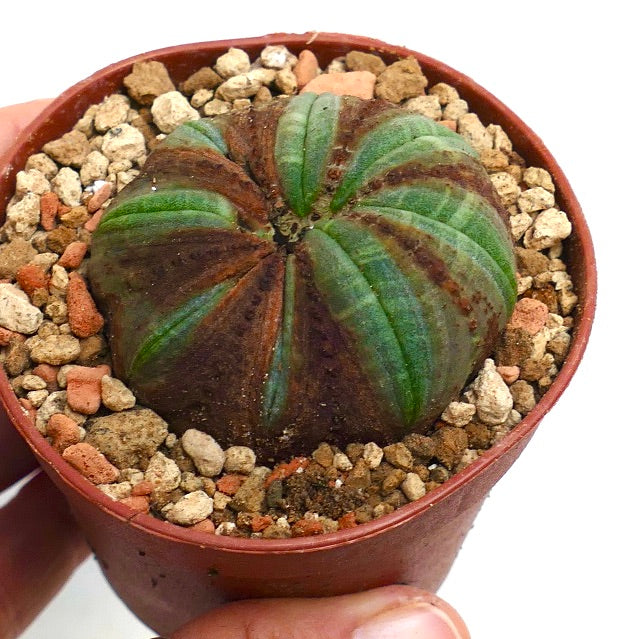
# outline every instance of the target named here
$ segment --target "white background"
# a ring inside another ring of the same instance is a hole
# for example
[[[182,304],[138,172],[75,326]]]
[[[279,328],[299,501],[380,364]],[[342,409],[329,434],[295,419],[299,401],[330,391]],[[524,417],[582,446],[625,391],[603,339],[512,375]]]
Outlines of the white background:
[[[0,105],[55,95],[105,65],[137,53],[175,44],[278,32],[331,31],[367,35],[423,52],[469,75],[508,105],[541,136],[567,175],[583,207],[595,241],[600,279],[598,313],[588,352],[572,384],[542,424],[533,441],[507,476],[494,488],[440,594],[458,608],[476,639],[594,638],[639,636],[635,614],[637,561],[636,490],[637,420],[635,371],[637,358],[636,281],[637,185],[636,65],[639,59],[633,22],[618,1],[608,1],[595,10],[590,3],[528,2],[388,3],[388,7],[352,5],[345,1],[250,3],[194,1],[172,5],[112,1],[101,3],[71,1],[33,5],[27,2],[5,3],[0,18],[4,27],[0,43]],[[147,639],[154,634],[138,622],[113,595],[93,560],[89,560],[30,628],[25,639]]]

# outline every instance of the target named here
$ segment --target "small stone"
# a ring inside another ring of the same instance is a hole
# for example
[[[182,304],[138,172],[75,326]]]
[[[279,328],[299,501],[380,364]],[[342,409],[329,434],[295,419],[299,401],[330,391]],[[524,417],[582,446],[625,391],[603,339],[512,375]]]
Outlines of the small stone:
[[[89,292],[85,282],[81,275],[76,272],[72,272],[69,276],[69,284],[67,294],[67,299],[69,323],[73,334],[78,337],[85,338],[93,335],[103,328],[104,320],[102,316],[98,311],[94,301]]]
[[[296,60],[295,56],[283,45],[269,45],[264,48],[260,54],[260,62],[265,67],[275,69],[281,69],[287,66],[292,66]]]
[[[27,393],[27,398],[35,408],[40,407],[44,401],[45,401],[49,394],[47,390],[34,390]]]
[[[515,410],[524,415],[528,414],[536,405],[536,401],[533,386],[525,380],[519,380],[514,382],[510,388],[513,399],[513,406]]]
[[[457,98],[458,99],[451,100],[445,107],[442,114],[442,118],[446,120],[452,120],[456,122],[462,117],[468,114],[468,104],[465,100]]]
[[[43,151],[57,162],[64,166],[78,168],[80,167],[91,150],[89,142],[86,135],[78,130],[73,130],[63,135],[60,139],[48,143],[43,146]]]
[[[59,216],[63,225],[72,229],[75,229],[83,225],[89,219],[89,215],[87,211],[87,206],[80,206],[74,207]]]
[[[216,72],[223,78],[227,79],[237,75],[245,73],[250,70],[250,58],[246,52],[238,48],[231,47],[227,52],[219,57],[216,62],[215,67]]]
[[[256,456],[254,452],[251,448],[244,446],[230,446],[225,452],[224,471],[231,473],[238,473],[247,475],[251,473],[255,467],[256,460]]]
[[[362,458],[369,469],[376,469],[380,464],[384,456],[384,450],[374,442],[369,442],[364,447],[362,454]]]
[[[76,424],[80,425],[85,422],[86,417],[71,410],[66,401],[66,391],[56,391],[50,393],[37,412],[35,427],[43,434],[47,433],[47,426],[50,419],[54,414],[59,413],[63,414],[73,420]]]
[[[175,524],[185,526],[193,525],[206,519],[213,511],[213,501],[202,489],[186,494],[186,495],[173,504],[169,504],[162,509],[162,511],[168,521]]]
[[[521,212],[526,213],[531,213],[553,207],[555,203],[554,194],[540,187],[534,187],[523,191],[517,201],[517,204]]]
[[[379,75],[375,89],[375,96],[387,100],[394,103],[398,103],[405,99],[419,96],[424,94],[424,90],[428,82],[425,76],[424,76],[418,63],[413,57],[408,59],[400,60],[390,65]]]
[[[476,408],[473,404],[462,402],[452,401],[447,407],[441,415],[442,420],[456,427],[463,427],[471,421],[476,412]]]
[[[392,465],[405,471],[411,470],[414,462],[412,454],[405,444],[400,442],[386,446],[383,449],[385,459]]]
[[[293,537],[305,537],[318,535],[324,532],[322,524],[318,519],[301,519],[295,522],[291,528],[291,533]]]
[[[30,242],[20,237],[16,237],[7,243],[0,245],[0,278],[7,279],[11,279],[15,278],[18,269],[32,260],[37,254],[36,249],[32,246]]]
[[[110,129],[126,122],[127,120],[130,108],[130,101],[128,97],[120,94],[113,94],[106,97],[98,106],[94,115],[94,127],[98,132],[103,133]]]
[[[547,306],[542,302],[532,298],[522,298],[516,304],[512,315],[509,321],[510,328],[520,328],[526,331],[532,335],[536,335],[545,325],[548,318],[549,311]]]
[[[403,442],[413,455],[427,461],[434,456],[435,446],[431,437],[418,433],[410,433],[404,437]]]
[[[77,239],[77,234],[76,230],[65,226],[60,226],[47,233],[46,240],[46,245],[48,250],[55,253],[62,254],[68,245]]]
[[[492,137],[481,122],[476,114],[472,113],[468,113],[458,118],[458,127],[457,132],[465,138],[473,148],[477,151],[492,149],[493,141]]]
[[[81,183],[86,186],[98,180],[104,180],[107,176],[107,171],[109,164],[109,159],[98,150],[92,150],[87,156],[80,169],[80,175]]]
[[[303,50],[300,53],[298,62],[293,69],[296,79],[297,88],[302,88],[318,75],[319,71],[319,67],[317,59],[314,53],[309,50]]]
[[[53,179],[51,182],[54,192],[64,204],[71,207],[81,205],[82,185],[78,172],[69,167],[63,167]]]
[[[132,99],[143,105],[151,105],[156,97],[164,93],[175,90],[175,86],[171,80],[165,65],[157,61],[151,61],[149,62],[137,62],[133,64],[132,73],[128,75],[124,78],[123,83]]]
[[[380,56],[373,54],[357,51],[350,51],[345,58],[345,62],[346,66],[349,71],[369,71],[378,77],[387,67],[387,66]]]
[[[237,527],[235,523],[231,521],[224,521],[218,525],[215,530],[215,535],[226,536],[237,536],[238,534]]]
[[[453,87],[446,83],[441,82],[432,86],[429,90],[429,94],[433,95],[437,97],[441,106],[445,106],[455,100],[459,99],[459,92]]]
[[[529,188],[539,187],[551,193],[555,193],[555,186],[549,172],[543,168],[529,167],[523,173],[522,179]]]
[[[514,404],[509,389],[497,371],[493,359],[487,359],[467,394],[468,400],[476,406],[479,419],[489,425],[497,425],[505,422]]]
[[[336,452],[333,458],[333,466],[339,470],[344,472],[349,471],[353,468],[353,464],[345,453],[341,452]]]
[[[135,410],[129,410],[96,418],[87,427],[87,441],[103,452],[111,462],[119,468],[145,467],[156,454],[168,433],[168,428],[166,422],[150,409],[143,408]]]
[[[500,125],[490,124],[486,127],[493,140],[493,149],[509,154],[512,152],[512,143],[509,138]]]
[[[350,71],[352,72],[322,74],[309,82],[299,93],[312,92],[320,94],[325,92],[329,92],[338,95],[349,95],[365,99],[370,99],[373,97],[376,79],[375,75],[367,71]]]
[[[94,335],[80,340],[80,353],[77,359],[77,364],[85,366],[93,366],[99,363],[103,359],[106,354],[107,348],[106,340],[100,335]],[[69,331],[71,330],[69,325],[67,324]]]
[[[235,494],[246,480],[246,476],[238,474],[226,474],[216,481],[216,488],[219,493],[231,496]]]
[[[275,85],[284,95],[291,95],[298,89],[297,78],[293,71],[288,67],[286,67],[277,71],[275,77]],[[312,80],[308,82],[314,81]]]
[[[145,154],[146,150],[144,137],[141,131],[128,123],[124,123],[116,127],[111,128],[104,134],[101,147],[101,152],[106,158],[112,162],[116,162],[124,160],[134,161]],[[191,109],[190,105],[186,104]]]
[[[132,496],[121,499],[119,503],[126,505],[134,511],[138,513],[148,513],[150,509],[149,499],[145,496]]]
[[[162,452],[156,452],[150,460],[145,473],[145,481],[152,483],[155,492],[164,493],[170,492],[179,486],[181,479],[181,473],[179,468],[175,462],[167,457]]]
[[[6,212],[6,222],[3,228],[5,231],[9,240],[20,237],[26,240],[30,239],[34,233],[40,220],[40,196],[33,193],[27,193],[23,198],[18,201],[11,201],[7,207]]]
[[[215,440],[208,434],[195,429],[188,429],[182,436],[182,445],[186,453],[190,456],[194,463],[200,474],[206,477],[213,477],[220,474],[224,466],[225,458],[225,454],[223,450]]]
[[[62,453],[63,458],[94,484],[107,484],[116,481],[119,475],[119,470],[109,463],[105,456],[92,446],[83,442],[69,446]]]
[[[383,479],[381,487],[383,495],[388,495],[398,488],[405,479],[407,474],[404,470],[397,468],[392,468],[386,472]]]
[[[114,378],[107,374],[101,378],[101,397],[103,405],[110,410],[118,412],[126,410],[134,407],[136,402],[135,396],[126,386],[123,382],[118,379]]]
[[[348,476],[345,480],[345,485],[351,488],[364,490],[371,485],[371,473],[368,465],[364,458],[360,458],[355,463],[353,469],[349,472]]]
[[[69,405],[73,410],[82,414],[89,415],[96,413],[100,407],[101,401],[100,383],[103,376],[108,375],[110,372],[109,366],[104,365],[95,367],[72,366],[66,373],[67,400]]]
[[[266,477],[271,473],[270,469],[263,467],[256,467],[246,479],[235,494],[229,506],[237,512],[260,512],[265,504],[265,489],[264,484]]]
[[[31,334],[37,331],[43,319],[43,314],[38,308],[32,305],[27,294],[11,284],[5,283],[0,283],[0,326],[12,331],[25,334]]]
[[[70,446],[79,443],[82,438],[82,428],[71,418],[61,413],[55,413],[49,418],[46,429],[46,435],[51,438],[52,444],[57,451],[61,453]]]
[[[222,79],[219,74],[214,71],[211,67],[203,67],[189,76],[180,86],[180,90],[185,94],[191,96],[202,90],[213,90],[222,83]]]
[[[188,121],[196,120],[200,118],[198,111],[191,106],[185,96],[177,91],[172,91],[159,96],[155,99],[151,108],[154,122],[159,129],[164,133],[170,133],[180,125]]]
[[[87,209],[88,213],[94,213],[104,205],[111,196],[113,189],[113,185],[107,181],[98,188],[87,202]]]
[[[49,182],[43,174],[37,169],[19,171],[16,175],[16,182],[15,193],[18,198],[21,198],[28,193],[33,193],[40,196],[47,192],[50,192],[50,186]]]
[[[328,443],[323,442],[312,452],[312,457],[321,467],[327,468],[333,465],[333,461],[334,455],[333,451]]]
[[[231,106],[228,102],[215,98],[204,105],[203,110],[205,116],[210,117],[218,115],[229,112],[231,110]]]
[[[33,361],[37,363],[45,363],[57,366],[69,363],[75,360],[78,356],[80,352],[80,345],[78,340],[74,337],[70,335],[50,335],[44,338],[37,336],[30,340],[30,356]]]
[[[244,98],[249,98],[255,95],[262,85],[258,78],[244,74],[231,77],[218,87],[216,93],[217,98],[228,102],[232,102],[237,99]]]
[[[40,377],[33,374],[29,374],[24,376],[22,380],[21,385],[23,389],[28,391],[35,390],[40,390],[45,389],[47,385],[45,381]]]
[[[81,264],[88,249],[88,245],[86,242],[78,241],[73,241],[67,245],[57,263],[60,266],[65,268],[74,269],[78,268]]]
[[[223,492],[218,491],[212,496],[213,502],[213,507],[215,511],[224,511],[232,499],[232,496],[224,494]]]
[[[426,495],[426,489],[424,481],[420,478],[418,474],[409,471],[401,485],[401,489],[402,491],[409,501],[415,501]]]
[[[426,96],[420,96],[408,99],[403,105],[404,108],[412,112],[419,113],[433,120],[440,120],[442,116],[442,110],[437,96],[430,95]]]
[[[209,89],[199,89],[191,96],[190,103],[194,108],[198,109],[202,107],[214,97],[214,92]]]
[[[492,440],[492,435],[491,430],[487,425],[476,422],[472,422],[464,428],[468,439],[468,447],[478,450],[484,450],[490,447]]]
[[[532,226],[526,233],[524,237],[524,247],[540,250],[550,247],[569,236],[572,230],[572,226],[565,213],[555,208],[550,208],[538,214]]]
[[[126,481],[122,481],[114,484],[105,484],[99,485],[96,487],[107,496],[116,501],[122,500],[130,497],[132,488],[130,482]]]
[[[508,385],[510,385],[516,381],[519,377],[520,373],[520,368],[517,366],[497,366],[496,369],[497,371]]]
[[[451,470],[460,460],[464,452],[468,446],[468,438],[464,429],[451,426],[446,426],[437,430],[433,435],[433,440],[435,444],[435,456],[446,469]],[[431,472],[431,479],[437,480]]]
[[[32,169],[35,169],[41,172],[47,180],[52,179],[58,171],[58,167],[50,157],[44,153],[38,153],[30,156],[27,160],[25,166],[25,170],[28,171]]]
[[[512,237],[515,241],[519,241],[531,226],[533,222],[533,218],[526,213],[520,213],[509,217]]]
[[[501,200],[503,205],[507,207],[510,205],[515,203],[519,197],[521,191],[515,179],[511,175],[506,172],[498,172],[490,175],[491,181]]]

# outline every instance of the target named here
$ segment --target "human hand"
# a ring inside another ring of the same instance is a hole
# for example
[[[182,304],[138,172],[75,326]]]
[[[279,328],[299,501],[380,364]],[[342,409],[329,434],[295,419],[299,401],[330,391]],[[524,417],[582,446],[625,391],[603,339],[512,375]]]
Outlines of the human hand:
[[[278,637],[289,639],[467,639],[470,635],[458,614],[445,602],[422,590],[408,586],[389,586],[351,595],[310,599],[246,600],[219,607],[194,620],[171,635],[171,639],[271,639]],[[62,496],[43,472],[39,472],[20,491],[12,501],[0,510],[0,638],[12,639],[19,636],[88,555],[90,551]],[[5,418],[0,417],[0,492],[31,471],[37,465],[26,445]],[[48,104],[49,99],[0,108],[0,155],[10,148],[21,130]]]

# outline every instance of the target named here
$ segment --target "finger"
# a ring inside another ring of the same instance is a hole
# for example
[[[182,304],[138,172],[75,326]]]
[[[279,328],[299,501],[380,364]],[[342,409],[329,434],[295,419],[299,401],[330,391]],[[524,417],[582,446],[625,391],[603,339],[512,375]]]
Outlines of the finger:
[[[469,639],[470,635],[462,620],[452,607],[433,595],[409,586],[391,586],[351,595],[312,599],[287,599],[249,600],[233,603],[216,609],[191,622],[172,635],[171,639],[415,639]]]
[[[37,465],[35,458],[31,452],[27,445],[17,432],[0,407],[0,492],[33,470]]]
[[[17,138],[21,130],[27,126],[51,101],[50,99],[40,99],[29,102],[0,108],[0,156],[12,146]]]
[[[0,510],[0,608],[0,637],[12,639],[20,635],[65,582],[74,570],[86,557],[89,550],[70,513],[62,496],[42,471],[28,483],[9,504]]]

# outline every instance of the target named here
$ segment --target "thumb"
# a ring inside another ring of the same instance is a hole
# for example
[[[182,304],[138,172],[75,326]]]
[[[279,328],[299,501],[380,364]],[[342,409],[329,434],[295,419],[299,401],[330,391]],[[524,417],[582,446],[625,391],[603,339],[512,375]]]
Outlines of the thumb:
[[[22,129],[34,119],[51,101],[50,99],[40,99],[29,102],[0,108],[0,156],[12,146]]]
[[[232,603],[213,610],[194,620],[171,635],[171,639],[274,639],[278,638],[299,639],[471,639],[466,626],[452,607],[435,596],[419,589],[407,586],[389,586],[361,593],[326,598],[249,600]]]

